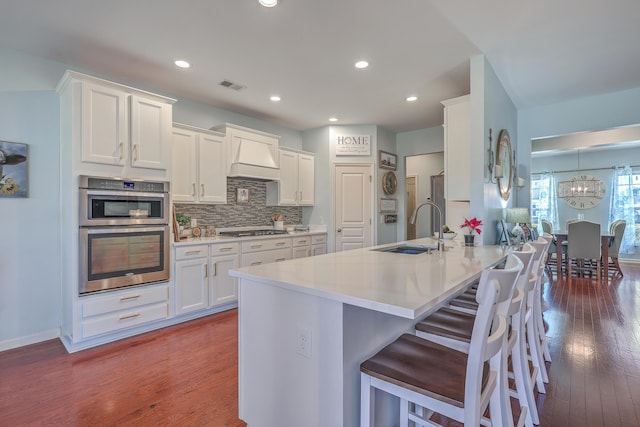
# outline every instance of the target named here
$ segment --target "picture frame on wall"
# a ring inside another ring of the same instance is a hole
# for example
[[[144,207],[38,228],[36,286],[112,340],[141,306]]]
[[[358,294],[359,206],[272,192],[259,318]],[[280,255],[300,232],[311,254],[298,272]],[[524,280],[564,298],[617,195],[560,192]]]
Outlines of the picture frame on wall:
[[[0,141],[0,198],[15,197],[28,197],[28,145],[23,143]]]
[[[381,150],[378,151],[379,168],[392,170],[396,170],[397,166],[397,157],[395,154],[391,153]]]
[[[238,188],[237,191],[237,195],[236,202],[239,204],[248,204],[249,202],[250,191],[246,188]]]
[[[379,212],[384,213],[396,213],[397,211],[397,199],[387,198],[380,198],[379,205]]]

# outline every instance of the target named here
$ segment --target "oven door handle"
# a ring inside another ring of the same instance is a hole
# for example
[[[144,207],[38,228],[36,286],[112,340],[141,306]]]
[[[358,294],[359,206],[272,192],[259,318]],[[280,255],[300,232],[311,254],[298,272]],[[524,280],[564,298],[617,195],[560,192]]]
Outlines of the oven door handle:
[[[90,235],[108,234],[119,233],[129,233],[152,232],[159,231],[164,232],[168,232],[168,226],[164,225],[162,226],[113,226],[109,227],[107,226],[81,227],[81,230],[86,230],[86,233]]]

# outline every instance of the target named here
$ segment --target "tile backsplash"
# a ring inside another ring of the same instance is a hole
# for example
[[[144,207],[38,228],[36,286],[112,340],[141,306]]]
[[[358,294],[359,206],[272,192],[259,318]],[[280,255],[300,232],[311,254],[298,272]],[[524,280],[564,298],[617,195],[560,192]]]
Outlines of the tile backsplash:
[[[275,214],[281,214],[285,217],[284,221],[285,225],[302,224],[302,207],[290,207],[266,206],[266,182],[257,180],[238,178],[227,178],[227,205],[221,205],[175,203],[177,213],[181,213],[198,220],[198,225],[212,228],[250,226],[272,226],[271,216]],[[236,197],[238,188],[249,189],[249,203],[237,203]]]

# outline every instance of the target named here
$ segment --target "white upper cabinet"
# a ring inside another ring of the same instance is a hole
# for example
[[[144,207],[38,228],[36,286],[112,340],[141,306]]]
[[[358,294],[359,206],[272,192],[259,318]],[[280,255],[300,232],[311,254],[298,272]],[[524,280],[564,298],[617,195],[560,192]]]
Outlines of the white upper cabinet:
[[[469,94],[461,97],[443,101],[444,109],[444,146],[445,168],[445,200],[450,201],[469,201],[471,185],[470,164],[471,166],[470,151],[471,140],[470,131],[470,99]]]
[[[227,184],[226,179],[227,161],[227,141],[221,133],[192,127],[185,125],[175,124],[173,132],[172,153],[172,197],[175,202],[209,203],[225,204],[227,200]]]
[[[267,182],[267,205],[292,206],[310,206],[314,205],[315,199],[315,158],[313,154],[309,153],[286,149],[280,149],[279,153],[280,169],[280,182]]]
[[[64,141],[71,142],[72,150],[69,157],[73,169],[117,176],[149,176],[162,177],[164,174],[153,171],[168,171],[170,164],[170,150],[172,118],[172,104],[175,100],[68,70],[61,80],[57,89],[61,96],[61,135]],[[82,163],[106,165],[109,167],[85,165],[81,167]]]

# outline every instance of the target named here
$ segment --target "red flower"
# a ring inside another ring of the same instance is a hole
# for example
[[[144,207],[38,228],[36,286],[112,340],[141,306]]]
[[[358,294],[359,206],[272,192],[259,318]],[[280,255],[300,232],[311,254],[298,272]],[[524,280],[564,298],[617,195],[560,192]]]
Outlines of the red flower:
[[[467,227],[469,230],[469,234],[472,234],[473,230],[479,234],[481,233],[480,226],[483,226],[482,221],[474,217],[475,218],[469,219],[465,219],[465,221],[460,227],[462,228]]]

